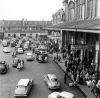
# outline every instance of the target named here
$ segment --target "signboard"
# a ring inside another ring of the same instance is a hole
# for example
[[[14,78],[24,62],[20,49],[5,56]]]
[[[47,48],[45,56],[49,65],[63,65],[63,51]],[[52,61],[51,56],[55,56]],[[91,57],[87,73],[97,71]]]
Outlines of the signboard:
[[[88,49],[88,46],[86,45],[71,45],[71,50],[79,50],[84,49]]]

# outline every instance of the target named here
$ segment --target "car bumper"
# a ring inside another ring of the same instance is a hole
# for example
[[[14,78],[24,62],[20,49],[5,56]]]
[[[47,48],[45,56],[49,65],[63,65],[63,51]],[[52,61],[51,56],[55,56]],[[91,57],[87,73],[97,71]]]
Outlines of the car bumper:
[[[27,97],[27,95],[25,94],[16,94],[13,96],[18,97]]]
[[[26,60],[34,60],[34,58],[26,58]]]
[[[60,86],[52,86],[51,88],[51,86],[48,88],[55,90],[56,89],[60,89]]]
[[[44,60],[46,61],[40,60],[37,61],[40,63],[45,63],[49,61]]]
[[[0,70],[0,74],[5,74],[7,71],[8,70]]]
[[[16,52],[19,54],[23,54],[25,52]]]

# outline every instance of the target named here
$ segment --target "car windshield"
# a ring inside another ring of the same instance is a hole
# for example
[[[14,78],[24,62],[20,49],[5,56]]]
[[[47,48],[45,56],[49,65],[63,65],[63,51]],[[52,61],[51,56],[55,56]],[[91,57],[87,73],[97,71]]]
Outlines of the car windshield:
[[[28,56],[32,56],[32,53],[27,53]]]
[[[64,97],[63,97],[59,95],[58,94],[57,98],[66,98]]]
[[[18,48],[18,50],[22,50],[22,48]]]
[[[26,88],[26,86],[20,85],[18,85],[17,88],[24,89]]]
[[[53,80],[54,82],[58,80],[56,78],[52,78],[52,82]]]

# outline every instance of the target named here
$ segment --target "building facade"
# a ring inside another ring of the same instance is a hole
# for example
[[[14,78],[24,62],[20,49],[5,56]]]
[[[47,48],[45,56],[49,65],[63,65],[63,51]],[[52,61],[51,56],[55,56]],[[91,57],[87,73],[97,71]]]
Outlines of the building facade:
[[[99,13],[100,8],[99,3],[100,5],[100,0],[64,0],[64,2],[63,2],[65,7],[66,19],[65,25],[60,28],[64,29],[63,32],[63,39],[64,46],[65,44],[67,49],[68,45],[70,45],[70,51],[74,51],[80,53],[79,55],[79,57],[80,55],[82,60],[85,56],[86,57],[89,59],[92,54],[92,58],[93,62],[98,63],[99,59],[99,55],[98,57],[99,51],[99,46],[100,48],[99,44],[100,44],[99,40],[100,38],[99,39],[100,27],[99,29],[100,25],[100,11]],[[65,27],[66,25],[66,29]]]
[[[40,33],[45,33],[45,30],[42,29],[46,26],[52,25],[51,24],[51,22],[49,21],[28,21],[23,19],[21,20],[1,20],[0,23],[0,33],[2,37],[15,37],[13,36],[18,37],[23,36],[27,36],[38,37],[36,36],[40,35]]]
[[[60,50],[62,46],[62,30],[57,28],[57,29],[52,30],[54,29],[49,29],[48,32],[48,37],[56,43],[60,44],[59,45]],[[65,12],[63,8],[60,9],[52,15],[52,26],[55,26],[59,24],[63,24],[65,21]]]
[[[77,54],[78,58],[79,56],[82,61],[85,59],[83,58],[87,58],[90,63],[93,61],[96,65],[96,69],[100,68],[99,66],[100,62],[100,0],[65,0],[63,1],[65,16],[65,21],[63,23],[59,23],[50,27],[48,27],[48,30],[54,31],[55,30],[60,30],[62,33],[62,47],[66,47],[67,48],[69,53],[73,52],[73,54]],[[54,20],[56,18],[53,18],[53,22]]]

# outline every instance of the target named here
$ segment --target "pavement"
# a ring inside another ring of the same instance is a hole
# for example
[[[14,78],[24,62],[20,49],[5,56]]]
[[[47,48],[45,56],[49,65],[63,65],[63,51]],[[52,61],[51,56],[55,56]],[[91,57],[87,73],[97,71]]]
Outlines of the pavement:
[[[95,95],[91,92],[91,88],[86,86],[87,85],[80,85],[79,83],[78,88],[78,89],[82,92],[85,97],[86,98],[96,98]],[[60,62],[57,60],[55,60],[55,62],[62,70],[64,73],[66,71],[65,62],[64,58],[63,60],[62,58],[62,54],[61,53],[59,54],[61,57],[61,61]],[[52,56],[51,54],[50,57]],[[71,80],[70,76],[69,77]]]

